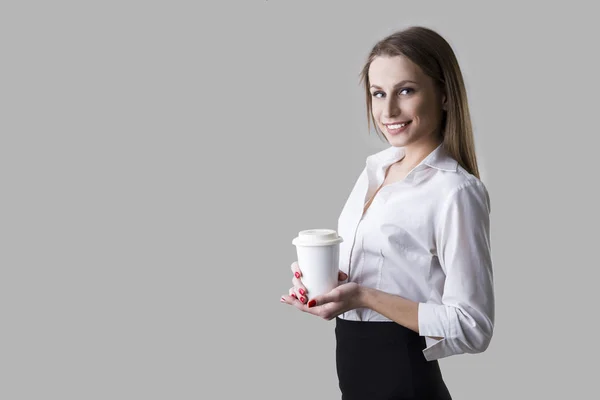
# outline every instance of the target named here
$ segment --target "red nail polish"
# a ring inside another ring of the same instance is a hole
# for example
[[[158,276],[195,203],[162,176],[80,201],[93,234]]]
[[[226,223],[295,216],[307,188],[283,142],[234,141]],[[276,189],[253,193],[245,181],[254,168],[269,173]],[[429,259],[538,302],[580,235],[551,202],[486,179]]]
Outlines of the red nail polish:
[[[303,303],[305,303],[306,299],[302,296],[301,298],[300,296],[300,301]]]
[[[308,306],[309,308],[315,306],[316,304],[316,300],[312,299],[314,300],[311,300],[308,304]]]
[[[300,287],[299,292],[301,295],[305,295],[305,293],[306,293],[304,289],[301,288]]]
[[[290,295],[295,298],[297,298],[297,296],[293,293]]]
[[[296,278],[300,278],[300,276],[299,272],[295,272],[294,274]]]

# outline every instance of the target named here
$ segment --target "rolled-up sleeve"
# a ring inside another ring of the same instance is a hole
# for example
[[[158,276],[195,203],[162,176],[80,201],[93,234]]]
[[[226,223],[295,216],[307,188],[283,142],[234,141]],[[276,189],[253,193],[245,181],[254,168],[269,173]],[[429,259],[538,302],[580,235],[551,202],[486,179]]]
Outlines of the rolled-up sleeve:
[[[446,276],[441,304],[428,302],[419,304],[418,313],[419,335],[430,337],[441,337],[441,340],[428,339],[428,346],[422,351],[428,361],[463,353],[478,353],[486,350],[491,340],[493,332],[495,307],[490,239],[490,202],[488,193],[482,182],[477,180],[467,183],[451,193],[441,210],[436,227],[437,254],[442,268]]]

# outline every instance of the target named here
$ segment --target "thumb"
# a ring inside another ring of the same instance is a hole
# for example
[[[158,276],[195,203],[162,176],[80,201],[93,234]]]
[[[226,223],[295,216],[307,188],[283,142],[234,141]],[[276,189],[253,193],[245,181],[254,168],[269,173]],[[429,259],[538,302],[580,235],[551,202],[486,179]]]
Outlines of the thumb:
[[[338,288],[335,288],[329,292],[315,297],[310,300],[307,304],[308,308],[314,307],[320,305],[327,305],[327,303],[333,303],[343,301],[347,296],[344,292],[339,290]]]
[[[348,275],[342,271],[340,270],[338,273],[338,281],[343,281],[347,279],[348,277]]]

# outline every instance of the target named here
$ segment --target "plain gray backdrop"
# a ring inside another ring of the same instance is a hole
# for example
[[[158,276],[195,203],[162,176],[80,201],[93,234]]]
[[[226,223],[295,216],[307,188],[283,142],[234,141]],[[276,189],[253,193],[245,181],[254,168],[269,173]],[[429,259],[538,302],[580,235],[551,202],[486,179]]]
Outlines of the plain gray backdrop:
[[[533,2],[283,1],[118,1],[1,2],[0,11],[0,235],[0,398],[4,400],[37,399],[338,399],[333,324],[278,302],[291,285],[290,264],[296,259],[292,239],[301,229],[336,227],[338,215],[368,155],[386,147],[367,127],[364,99],[357,77],[371,47],[387,34],[417,24],[435,29],[452,44],[465,77],[482,177],[492,199],[492,244],[497,302],[496,332],[489,348],[482,354],[453,356],[440,362],[448,386],[455,399],[591,398],[596,391],[598,261],[597,169],[599,84],[595,12],[583,2]]]

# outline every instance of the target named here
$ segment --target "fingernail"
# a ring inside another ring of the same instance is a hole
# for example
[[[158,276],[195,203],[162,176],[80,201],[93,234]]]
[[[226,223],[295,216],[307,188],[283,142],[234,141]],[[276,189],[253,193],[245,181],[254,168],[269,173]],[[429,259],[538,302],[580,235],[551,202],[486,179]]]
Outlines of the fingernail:
[[[300,276],[299,272],[295,272],[294,274],[296,278],[300,278]]]
[[[305,293],[306,293],[304,289],[301,288],[300,287],[299,292],[301,295],[305,295]]]
[[[280,300],[282,301],[280,302],[285,302],[286,301],[284,297],[282,296]]]
[[[316,300],[312,299],[314,300],[311,300],[308,304],[308,306],[309,308],[315,306],[316,304]]]
[[[301,298],[300,296],[300,301],[303,303],[305,303],[306,299],[302,296]]]
[[[290,295],[295,298],[297,298],[297,296],[293,293]]]

